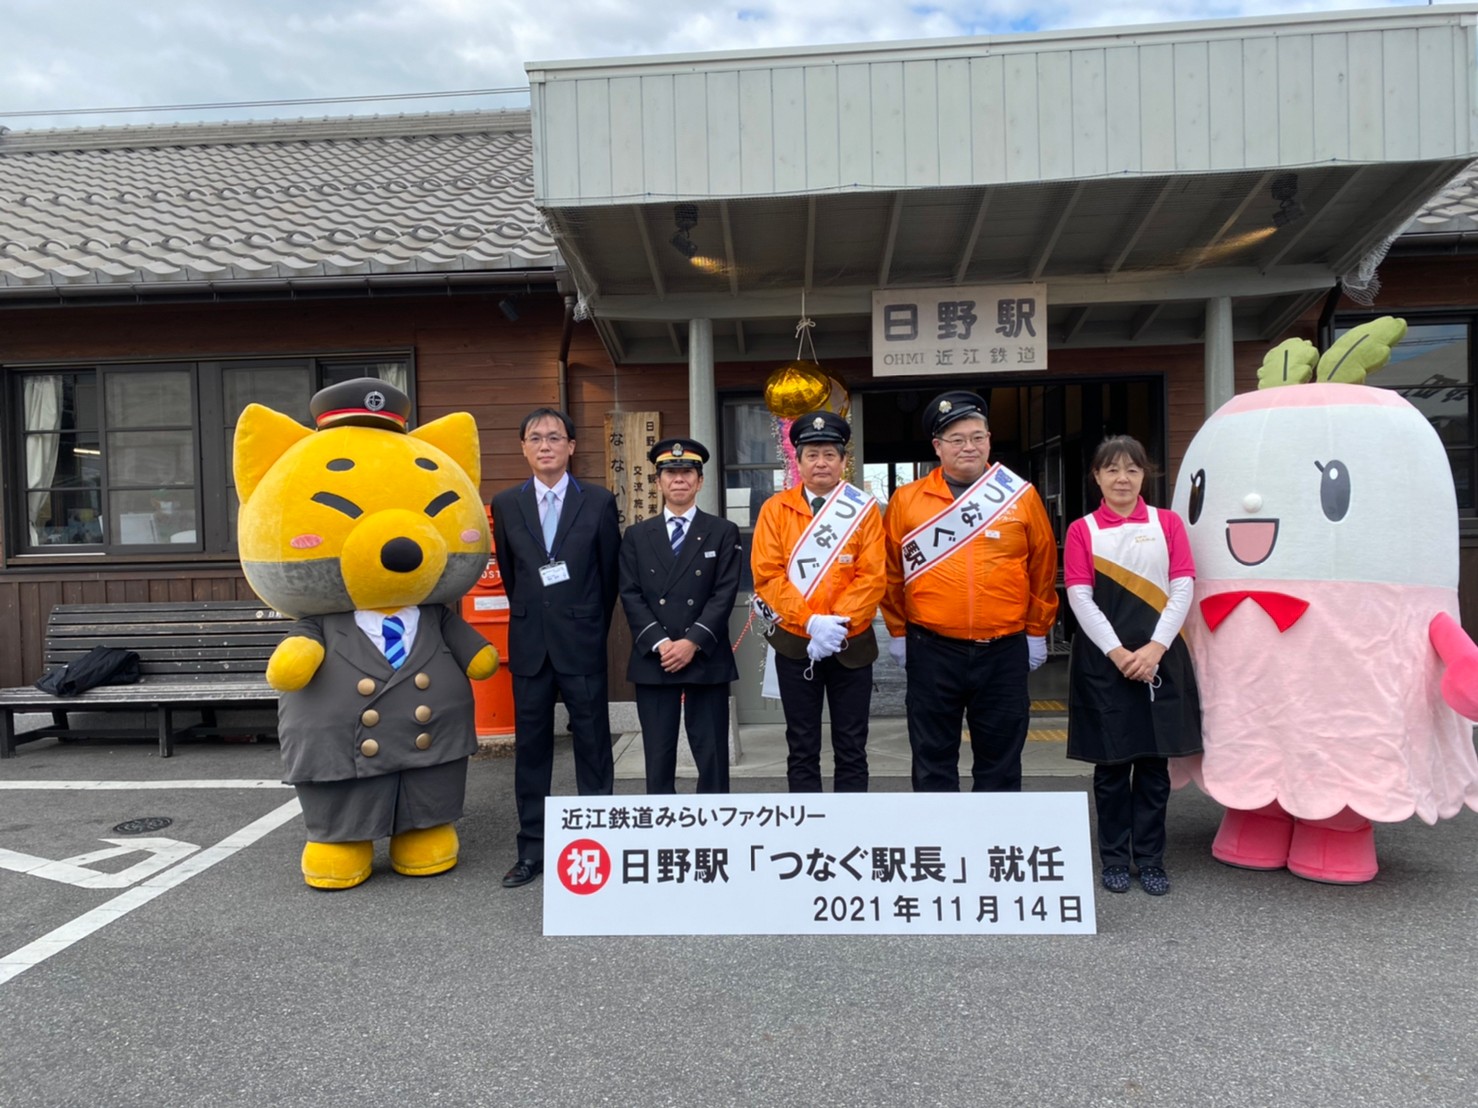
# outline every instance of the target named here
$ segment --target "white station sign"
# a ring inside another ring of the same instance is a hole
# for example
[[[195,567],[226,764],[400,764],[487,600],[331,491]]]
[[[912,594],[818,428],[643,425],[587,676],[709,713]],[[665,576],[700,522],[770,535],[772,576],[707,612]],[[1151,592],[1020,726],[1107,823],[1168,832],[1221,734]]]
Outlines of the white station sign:
[[[701,796],[550,797],[546,802],[545,935],[769,934],[1094,934],[1096,869],[1090,842],[1086,794],[1074,791],[1012,794],[740,794]]]

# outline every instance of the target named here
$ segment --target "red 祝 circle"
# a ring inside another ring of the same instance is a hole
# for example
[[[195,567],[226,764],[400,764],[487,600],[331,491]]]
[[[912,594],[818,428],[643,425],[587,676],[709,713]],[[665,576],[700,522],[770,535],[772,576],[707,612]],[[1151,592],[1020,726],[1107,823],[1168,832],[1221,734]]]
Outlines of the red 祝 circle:
[[[570,843],[560,851],[557,864],[558,877],[566,889],[577,895],[587,895],[599,891],[610,881],[612,869],[609,853],[599,842],[589,839],[581,839]]]

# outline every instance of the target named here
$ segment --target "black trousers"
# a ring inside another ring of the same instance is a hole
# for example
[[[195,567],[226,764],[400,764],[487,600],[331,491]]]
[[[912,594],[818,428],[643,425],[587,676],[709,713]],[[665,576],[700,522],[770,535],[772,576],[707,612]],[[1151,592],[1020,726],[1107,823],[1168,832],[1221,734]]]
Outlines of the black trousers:
[[[1029,724],[1030,704],[1028,689],[1029,658],[1026,638],[1022,633],[983,644],[942,638],[910,625],[907,632],[906,665],[907,678],[906,709],[912,755],[912,784],[915,792],[958,791],[962,716],[969,727],[972,751],[972,792],[1015,792],[1021,789],[1021,757]]]
[[[554,746],[553,722],[556,691],[562,696],[570,715],[577,788],[580,795],[610,795],[613,791],[613,760],[606,673],[575,675],[556,672],[547,658],[537,674],[527,677],[513,675],[515,710],[515,796],[519,820],[518,857],[543,860],[544,802],[551,790]]]
[[[1127,865],[1162,867],[1166,838],[1166,811],[1171,788],[1167,760],[1163,758],[1140,758],[1127,763],[1095,766],[1094,791],[1098,822],[1099,852],[1102,866]]]
[[[697,793],[729,793],[728,701],[729,683],[713,684],[635,685],[636,706],[642,731],[648,794],[674,794],[680,723],[685,715],[687,734],[698,772]]]
[[[845,668],[834,655],[812,665],[808,660],[798,661],[776,654],[774,660],[786,723],[788,788],[791,793],[822,792],[820,761],[823,698],[830,709],[832,747],[835,767],[834,792],[867,792],[869,779],[866,749],[873,682],[871,664],[853,669]],[[812,668],[811,680],[804,678],[808,666]]]

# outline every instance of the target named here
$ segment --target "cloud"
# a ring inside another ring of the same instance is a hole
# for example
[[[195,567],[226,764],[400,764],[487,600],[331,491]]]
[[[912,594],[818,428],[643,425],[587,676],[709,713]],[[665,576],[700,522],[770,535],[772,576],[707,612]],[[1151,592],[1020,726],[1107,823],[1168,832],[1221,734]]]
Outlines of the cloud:
[[[5,118],[6,114],[59,109],[345,96],[527,86],[524,62],[909,40],[1350,8],[1353,0],[1154,0],[1108,5],[1090,0],[995,1],[793,0],[693,0],[664,4],[639,0],[160,0],[8,0],[0,46],[0,123],[19,129],[182,120],[415,111],[522,106],[527,94],[485,98],[178,112],[155,115],[43,116]]]

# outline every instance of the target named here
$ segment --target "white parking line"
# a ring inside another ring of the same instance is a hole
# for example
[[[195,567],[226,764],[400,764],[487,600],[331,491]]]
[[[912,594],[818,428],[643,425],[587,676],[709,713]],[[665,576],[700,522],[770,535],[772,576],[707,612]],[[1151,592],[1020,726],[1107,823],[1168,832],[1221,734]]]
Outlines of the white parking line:
[[[201,851],[174,867],[156,875],[0,959],[0,986],[27,970],[100,929],[243,849],[301,813],[299,801],[295,798],[210,847]],[[238,783],[217,783],[214,787],[245,787]],[[115,783],[117,787],[139,787],[139,783]]]
[[[293,787],[275,780],[226,779],[222,780],[152,780],[130,781],[113,780],[91,781],[57,780],[11,781],[0,780],[0,790],[55,790],[60,791],[125,790],[224,789],[285,789]]]

